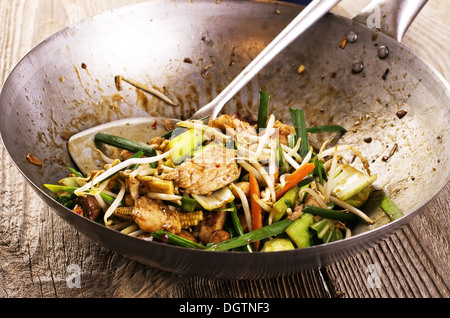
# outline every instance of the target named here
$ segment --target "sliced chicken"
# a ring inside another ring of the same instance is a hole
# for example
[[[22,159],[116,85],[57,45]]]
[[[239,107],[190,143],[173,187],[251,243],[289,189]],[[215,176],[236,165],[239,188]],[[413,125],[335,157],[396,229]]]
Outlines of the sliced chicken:
[[[215,128],[219,129],[224,133],[226,133],[228,128],[234,129],[236,133],[238,133],[245,132],[252,135],[256,135],[256,131],[254,127],[247,122],[241,120],[237,118],[234,118],[228,115],[225,114],[220,116],[213,120],[209,121],[208,125]]]
[[[211,243],[213,239],[217,244],[217,237],[216,233],[219,231],[222,231],[227,218],[228,212],[224,211],[216,211],[212,212],[204,212],[204,218],[201,222],[199,226],[198,235],[199,240],[205,244]]]
[[[143,196],[135,200],[135,205],[133,211],[133,218],[140,229],[146,232],[151,232],[160,230],[164,230],[174,234],[180,233],[181,229],[181,224],[180,219],[176,211],[171,210],[169,207],[160,200],[156,200]]]
[[[240,172],[240,168],[234,159],[236,155],[236,150],[223,147],[213,147],[204,150],[204,151],[176,167],[175,172],[167,174],[164,178],[174,180],[175,184],[185,193],[204,195],[209,195],[214,191],[220,189],[236,180],[239,176]]]

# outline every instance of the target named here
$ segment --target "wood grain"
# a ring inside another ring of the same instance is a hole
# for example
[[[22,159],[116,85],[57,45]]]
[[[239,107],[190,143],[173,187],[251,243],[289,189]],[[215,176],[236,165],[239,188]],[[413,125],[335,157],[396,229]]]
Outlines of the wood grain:
[[[78,297],[82,298],[129,297],[179,298],[183,297],[204,298],[315,298],[334,297],[357,298],[448,298],[450,294],[448,246],[449,238],[450,184],[445,188],[412,222],[379,244],[353,257],[336,263],[321,270],[308,271],[286,277],[260,280],[218,280],[181,276],[151,268],[125,258],[105,248],[77,232],[59,218],[40,200],[15,167],[3,146],[0,146],[0,298],[24,297],[51,298]],[[0,1],[0,76],[2,84],[14,66],[31,48],[55,32],[82,19],[122,6],[141,2],[145,0],[37,0],[33,1],[16,0],[12,1]],[[448,80],[450,79],[450,50],[448,46],[450,3],[445,0],[435,0],[429,2],[417,18],[402,42],[427,61]],[[76,264],[82,269],[81,288],[68,288],[68,264]],[[368,1],[346,1],[334,10],[340,14],[351,16]],[[380,281],[375,281],[368,270],[373,267],[380,269]]]

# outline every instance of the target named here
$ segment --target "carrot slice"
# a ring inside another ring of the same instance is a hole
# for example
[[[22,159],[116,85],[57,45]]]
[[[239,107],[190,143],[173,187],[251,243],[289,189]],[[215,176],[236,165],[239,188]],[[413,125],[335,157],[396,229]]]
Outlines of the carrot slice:
[[[297,184],[303,179],[311,172],[313,171],[315,167],[315,163],[308,163],[301,166],[290,175],[286,178],[286,183],[282,190],[276,193],[276,196],[277,200],[283,196],[287,191]]]
[[[262,212],[263,212],[262,208],[254,198],[254,194],[260,199],[260,190],[258,182],[255,176],[251,172],[249,173],[250,193],[250,202],[252,221],[252,230],[260,229],[263,225],[263,221],[262,219],[263,217]],[[260,241],[257,241],[252,244],[254,251],[257,251],[260,245]]]

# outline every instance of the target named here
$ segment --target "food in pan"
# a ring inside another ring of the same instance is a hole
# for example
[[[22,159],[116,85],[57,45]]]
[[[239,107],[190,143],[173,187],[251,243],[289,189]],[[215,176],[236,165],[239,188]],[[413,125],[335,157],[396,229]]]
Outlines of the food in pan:
[[[352,235],[352,226],[357,222],[374,223],[361,209],[372,192],[372,185],[378,176],[371,173],[368,161],[355,147],[348,145],[328,146],[329,141],[324,142],[319,149],[314,149],[309,142],[310,134],[327,131],[346,131],[338,125],[306,128],[305,115],[301,109],[289,108],[293,125],[283,123],[273,114],[268,112],[269,98],[266,92],[261,91],[257,122],[252,123],[235,114],[225,114],[213,119],[179,121],[176,128],[143,144],[117,136],[98,133],[95,137],[96,141],[122,149],[119,159],[102,156],[105,161],[104,169],[84,175],[70,167],[71,174],[56,184],[45,184],[55,194],[58,201],[75,212],[103,225],[131,236],[192,248],[214,251],[233,251],[264,252],[288,250],[345,239]],[[402,215],[389,199],[382,200],[382,207],[393,220]],[[360,170],[343,158],[342,151],[352,151],[362,165]]]

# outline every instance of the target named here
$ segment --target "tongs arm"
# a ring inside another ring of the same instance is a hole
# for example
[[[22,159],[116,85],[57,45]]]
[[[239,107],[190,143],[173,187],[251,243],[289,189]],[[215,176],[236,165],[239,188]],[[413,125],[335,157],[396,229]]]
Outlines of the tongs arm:
[[[384,33],[389,35],[400,42],[412,22],[428,0],[373,0],[356,15],[352,19],[359,22],[367,24],[370,27],[375,27]]]

